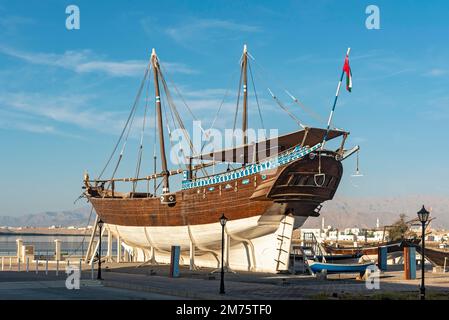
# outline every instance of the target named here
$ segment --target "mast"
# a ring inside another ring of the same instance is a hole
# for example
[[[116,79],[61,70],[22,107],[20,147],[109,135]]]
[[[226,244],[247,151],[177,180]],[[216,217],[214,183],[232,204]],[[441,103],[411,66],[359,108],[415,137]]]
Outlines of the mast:
[[[248,142],[247,131],[248,120],[247,115],[247,76],[247,46],[245,43],[243,50],[242,62],[243,76],[243,121],[242,125],[243,137],[243,145],[246,146]],[[248,151],[246,147],[245,147],[243,151],[244,153],[243,165],[246,165],[248,162]]]
[[[159,72],[160,72],[158,59],[154,48],[153,47],[151,57],[151,61],[153,66],[154,74],[155,95],[155,99],[157,118],[157,123],[159,139],[160,151],[162,168],[163,180],[163,194],[169,192],[169,173],[167,167],[167,162],[166,158],[164,138],[162,118],[161,104],[159,84]]]
[[[339,95],[342,81],[345,73],[345,70],[343,66],[343,68],[339,82],[338,84],[334,101],[333,106],[328,119],[327,128],[322,143],[321,150],[324,150],[324,147],[328,137],[332,120],[336,105]],[[347,59],[349,58],[350,48],[348,48],[347,51],[345,58],[345,64]]]

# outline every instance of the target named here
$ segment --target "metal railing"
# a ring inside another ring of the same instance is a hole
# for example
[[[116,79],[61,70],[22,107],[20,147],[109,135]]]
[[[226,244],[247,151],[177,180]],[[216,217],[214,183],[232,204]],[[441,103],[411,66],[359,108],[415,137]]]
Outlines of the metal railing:
[[[307,253],[307,251],[311,251],[311,255],[315,256],[313,257],[320,256],[324,259],[325,253],[320,244],[316,238],[315,234],[311,232],[304,232],[303,235],[303,248]]]

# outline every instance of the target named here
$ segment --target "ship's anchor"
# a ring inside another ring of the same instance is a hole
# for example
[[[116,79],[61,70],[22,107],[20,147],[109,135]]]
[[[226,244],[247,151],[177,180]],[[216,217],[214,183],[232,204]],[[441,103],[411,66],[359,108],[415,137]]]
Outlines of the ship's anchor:
[[[325,173],[319,173],[314,175],[314,181],[316,186],[321,187],[324,185],[326,178],[326,177]],[[321,178],[321,183],[319,183],[320,180],[319,179]]]
[[[319,160],[318,173],[314,175],[314,182],[316,186],[321,187],[323,186],[326,180],[326,176],[324,172],[323,174],[321,171],[321,152],[319,155]],[[320,180],[321,178],[321,182]]]
[[[352,177],[363,177],[363,174],[360,173],[359,166],[359,150],[361,149],[357,150],[356,163],[356,169],[355,173],[350,176]],[[359,186],[355,184],[351,181],[351,183],[354,187],[358,188]]]

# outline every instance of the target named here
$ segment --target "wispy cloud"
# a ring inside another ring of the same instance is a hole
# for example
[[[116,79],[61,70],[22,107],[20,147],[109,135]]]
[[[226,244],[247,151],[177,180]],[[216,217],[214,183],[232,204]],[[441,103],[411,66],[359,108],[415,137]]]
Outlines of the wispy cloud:
[[[142,75],[148,62],[136,60],[113,61],[99,58],[90,50],[66,51],[62,54],[26,52],[5,46],[0,46],[0,53],[22,60],[28,63],[62,68],[73,71],[77,73],[87,73],[98,72],[117,77],[124,76],[133,76]],[[189,74],[197,73],[197,71],[181,63],[164,62],[167,72]]]
[[[330,63],[328,62],[342,63],[344,56],[345,52],[342,52],[342,56],[338,57],[323,56],[322,54],[305,54],[285,60],[286,63],[296,63],[300,62],[315,63]],[[373,50],[366,53],[353,53],[350,57],[350,61],[374,59],[378,58],[382,56],[382,52],[377,50]]]
[[[431,98],[426,100],[426,108],[419,112],[428,119],[433,120],[440,121],[444,121],[446,122],[449,118],[449,95],[443,94],[437,95],[439,94],[433,94]]]
[[[212,88],[195,89],[187,87],[179,87],[182,98],[176,92],[174,95],[174,101],[179,110],[187,115],[184,104],[185,101],[189,107],[199,118],[202,122],[203,128],[207,128],[214,124],[214,128],[233,128],[234,115],[236,108],[237,93],[234,89]],[[269,116],[285,114],[268,95],[259,94],[258,99],[263,119],[266,125],[270,126],[268,119]],[[249,96],[249,106],[248,110],[250,119],[259,126],[259,114],[254,93],[250,91]],[[237,123],[237,127],[239,126],[242,109],[242,101],[240,98],[239,113]],[[192,119],[189,114],[185,121]],[[220,113],[217,112],[221,105]],[[292,110],[295,108],[288,107]]]
[[[433,77],[437,77],[442,76],[448,74],[448,70],[439,68],[433,68],[424,73],[424,76]]]
[[[168,27],[159,31],[166,34],[173,40],[179,44],[188,46],[192,46],[192,42],[216,41],[220,41],[227,39],[262,31],[261,27],[242,23],[238,23],[230,20],[214,19],[208,19],[190,18],[177,25]],[[154,34],[154,21],[151,19],[143,19],[141,22],[144,31],[150,34]]]
[[[28,25],[34,23],[34,20],[30,18],[14,15],[6,15],[2,14],[0,17],[0,31],[5,34],[10,35],[17,32],[18,31],[20,27]]]
[[[0,129],[11,130],[15,130],[22,131],[39,134],[48,134],[61,136],[80,139],[81,136],[60,130],[53,125],[48,123],[42,119],[31,114],[28,114],[11,110],[6,110],[4,105],[0,103],[0,124]]]
[[[225,31],[250,33],[257,32],[261,31],[260,27],[245,24],[237,23],[228,20],[208,19],[193,19],[191,21],[176,27],[170,27],[165,30],[166,34],[176,41],[185,41],[186,37],[191,37],[195,36],[204,37],[209,37],[211,32],[212,33],[217,31],[221,32]]]
[[[109,111],[91,107],[96,104],[96,97],[91,95],[79,95],[67,94],[55,95],[26,92],[7,93],[3,92],[0,96],[0,128],[19,130],[36,133],[72,136],[71,131],[83,133],[79,129],[99,132],[105,134],[118,134],[123,127],[127,116],[127,112]],[[183,99],[178,95],[174,94],[174,102],[188,127],[193,119],[185,107],[184,101],[194,113],[203,123],[204,127],[210,126],[223,99],[224,89],[188,90],[184,88],[181,92]],[[234,95],[230,94],[224,102],[220,114],[215,123],[215,128],[232,126],[233,113],[235,109]],[[136,115],[131,133],[132,137],[139,137],[143,118],[142,113],[142,105]],[[153,114],[146,122],[151,129],[154,123]],[[172,120],[169,116],[167,123],[173,129]],[[251,111],[255,115],[256,111],[253,107]]]
[[[123,114],[116,112],[109,112],[87,107],[92,100],[92,96],[72,95],[67,95],[55,96],[25,92],[18,93],[2,93],[0,96],[0,108],[2,112],[3,127],[15,128],[30,132],[43,133],[57,133],[55,126],[59,124],[66,124],[73,125],[80,128],[113,133],[119,131],[123,124]],[[97,125],[101,122],[101,126]]]

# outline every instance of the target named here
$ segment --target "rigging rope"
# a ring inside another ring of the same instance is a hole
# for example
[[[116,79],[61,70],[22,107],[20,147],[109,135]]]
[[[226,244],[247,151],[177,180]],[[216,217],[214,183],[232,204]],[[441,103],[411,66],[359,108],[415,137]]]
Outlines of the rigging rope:
[[[154,130],[153,153],[153,172],[156,176],[157,170],[157,157],[156,153],[157,145],[157,123],[156,108],[153,108],[154,112],[153,111],[154,123]],[[153,189],[154,187],[154,196],[156,196],[157,186],[156,187],[157,182],[157,178],[154,178]]]
[[[136,167],[135,175],[136,181],[133,182],[133,193],[135,192],[138,182],[137,178],[138,179],[140,172],[142,158],[143,150],[143,142],[145,129],[147,112],[148,108],[149,89],[150,81],[150,77],[148,77],[147,85],[146,90],[145,103],[144,114],[142,122],[142,127],[140,140],[140,144],[138,152],[138,161]],[[150,75],[151,73],[151,68],[149,74]]]
[[[237,119],[239,107],[239,105],[241,93],[242,80],[243,74],[243,64],[242,64],[240,76],[239,83],[238,92],[237,96],[236,107],[234,115],[233,127],[233,131],[235,130]]]
[[[284,90],[289,97],[299,106],[307,113],[316,120],[325,122],[326,120],[326,119],[311,109],[307,107],[300,101],[287,90],[284,89]]]
[[[289,111],[280,101],[273,93],[270,88],[267,88],[270,94],[280,107],[295,121],[298,125],[304,129],[305,129],[305,127],[296,116]]]
[[[295,97],[287,90],[286,91],[284,83],[274,76],[274,80],[279,84],[290,98],[307,113],[316,120],[321,121],[325,121],[324,117],[313,111],[312,110],[312,109],[307,107]],[[268,75],[264,67],[261,65],[253,58],[255,64],[261,71],[264,75]]]
[[[262,128],[265,129],[265,128],[262,116],[260,107],[257,93],[254,80],[253,77],[252,71],[251,64],[248,59],[248,63],[251,79],[252,83],[256,101],[258,109],[259,116],[261,123]]]
[[[234,115],[233,128],[233,133],[235,130],[239,108],[239,104],[241,93],[242,82],[243,74],[243,64],[241,64],[241,68],[240,75],[238,91],[236,105],[236,107]],[[229,162],[227,166],[227,171],[231,170],[230,169],[231,164]]]
[[[119,146],[124,134],[125,134],[127,126],[128,126],[132,116],[138,104],[138,101],[146,79],[148,75],[149,67],[150,66],[148,66],[145,71],[144,76],[141,82],[141,84],[139,88],[138,93],[135,99],[129,115],[125,124],[124,128],[123,128],[118,140],[115,145],[111,154],[97,179],[101,179],[105,171],[109,165],[118,147]]]
[[[163,81],[164,88],[166,88],[166,94],[168,95],[168,99],[171,101],[171,105],[169,102],[170,108],[174,109],[177,115],[177,118],[179,118],[178,123],[179,121],[181,126],[185,131],[185,128],[181,118],[180,118],[170,93],[168,90],[168,86],[166,84],[165,77],[161,75],[161,77]],[[174,82],[169,78],[168,79],[168,80],[173,87],[174,87],[177,94],[181,99],[181,100],[191,115],[193,119],[193,120],[198,121],[198,120],[186,102],[183,96],[178,89]],[[193,156],[194,151],[193,144],[188,136],[185,135],[186,139],[188,140],[191,152],[190,156]],[[204,175],[208,175],[207,171],[205,168],[201,168],[202,171]],[[164,74],[167,74],[165,68],[162,64],[161,66],[162,70],[163,68]],[[201,125],[200,124],[200,129],[203,134],[205,134],[205,132]],[[184,155],[185,157],[185,153],[183,150]]]
[[[234,71],[234,72],[231,76],[230,84],[228,85],[222,100],[216,113],[213,121],[211,127],[211,129],[213,129],[215,125],[215,123],[218,118],[218,116],[226,99],[229,94],[231,87],[232,82],[233,84],[234,77],[237,72],[238,71]]]
[[[167,101],[173,116],[173,114],[181,130],[183,135],[189,144],[190,149],[195,153],[195,149],[186,129],[183,122],[181,117],[172,98],[167,84],[164,76],[160,73],[160,78],[162,82],[164,89]],[[207,176],[208,174],[204,167],[200,168],[204,175]],[[175,122],[174,118],[173,122]]]
[[[184,98],[181,94],[174,82],[173,82],[169,77],[168,80],[170,83],[175,89],[175,90],[185,106],[191,115],[194,120],[197,121],[197,119],[195,115],[194,114],[191,109],[186,102]],[[167,73],[163,65],[162,66],[159,60],[160,65],[164,72],[164,74],[168,74]],[[202,128],[201,129],[202,131]]]
[[[130,123],[128,127],[128,131],[126,133],[124,142],[121,150],[119,156],[119,158],[115,167],[112,174],[111,178],[107,187],[106,188],[107,190],[112,183],[112,179],[114,178],[120,164],[123,157],[124,152],[126,147],[129,136],[135,116],[137,108],[135,108],[133,113],[131,119]],[[140,99],[141,90],[140,89],[140,91],[138,95]]]
[[[167,115],[167,109],[164,103],[163,106],[166,122],[167,130],[168,132],[170,145],[173,150],[174,148],[174,146],[172,140],[172,133],[170,129],[169,123],[169,119]],[[163,101],[164,99],[167,101],[167,105],[169,105],[169,110],[170,112],[173,125],[173,127],[175,130],[179,128],[176,125],[175,120],[172,109],[171,108],[167,98],[166,96],[167,95],[163,96]],[[175,154],[178,164],[180,163],[179,158],[177,153],[175,153]],[[183,169],[181,165],[179,165],[177,166],[181,169]],[[182,151],[181,147],[180,150],[181,151]]]

